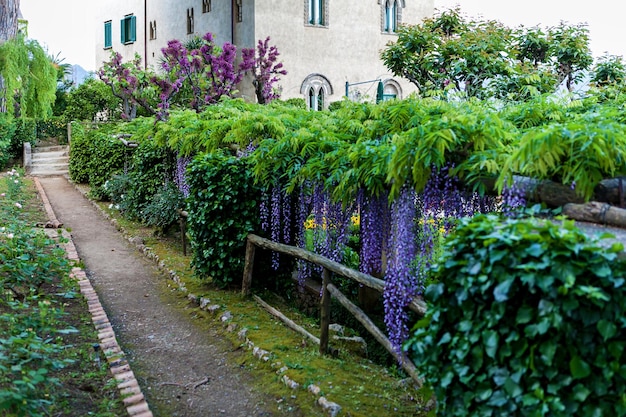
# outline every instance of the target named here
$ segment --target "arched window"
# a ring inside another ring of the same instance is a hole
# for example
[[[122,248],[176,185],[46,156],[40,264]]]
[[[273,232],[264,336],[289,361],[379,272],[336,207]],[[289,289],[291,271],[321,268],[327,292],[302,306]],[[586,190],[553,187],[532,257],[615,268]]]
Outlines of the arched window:
[[[383,0],[378,3],[381,3],[383,7],[382,14],[383,25],[382,26],[383,32],[390,33],[395,33],[398,29],[401,22],[402,10],[405,6],[404,0]]]
[[[383,93],[382,100],[401,99],[402,97],[402,91],[401,87],[399,83],[392,79],[388,79],[383,82]]]
[[[326,77],[320,74],[311,74],[306,77],[301,87],[301,92],[305,97],[309,109],[315,111],[324,110],[326,107],[327,97],[333,94],[332,86]]]

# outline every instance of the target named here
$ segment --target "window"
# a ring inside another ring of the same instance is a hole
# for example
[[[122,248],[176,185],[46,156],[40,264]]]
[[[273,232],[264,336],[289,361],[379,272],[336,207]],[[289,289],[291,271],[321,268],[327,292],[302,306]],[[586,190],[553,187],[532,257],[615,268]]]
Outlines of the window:
[[[236,8],[237,22],[242,22],[243,20],[243,11],[242,0],[237,0],[236,3]]]
[[[202,3],[202,13],[209,13],[211,10],[211,0],[203,0]]]
[[[327,0],[306,0],[307,4],[306,21],[307,24],[317,26],[327,26]]]
[[[132,43],[136,41],[136,17],[133,15],[127,15],[121,21],[121,44],[127,44]]]
[[[108,21],[104,23],[104,48],[107,49],[112,47],[112,21]]]
[[[383,23],[382,26],[383,32],[388,33],[395,33],[398,29],[401,22],[402,10],[405,7],[404,0],[382,0],[379,2],[383,5],[382,16]]]
[[[307,76],[301,87],[301,92],[305,97],[309,109],[314,111],[325,110],[327,103],[327,97],[333,94],[332,86],[326,77],[320,74],[312,74]]]
[[[156,21],[152,21],[149,23],[150,39],[150,40],[154,40],[157,39],[157,26]]]
[[[384,101],[395,99],[399,99],[402,98],[402,90],[400,84],[396,81],[392,79],[388,79],[383,82],[383,93],[381,98],[383,102]]]
[[[193,34],[194,32],[194,10],[193,8],[189,8],[188,10],[187,8],[187,34]]]

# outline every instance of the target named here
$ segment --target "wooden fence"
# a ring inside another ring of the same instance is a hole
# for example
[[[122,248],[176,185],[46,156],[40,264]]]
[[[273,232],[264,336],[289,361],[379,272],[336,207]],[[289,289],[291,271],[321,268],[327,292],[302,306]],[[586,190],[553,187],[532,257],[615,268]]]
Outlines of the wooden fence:
[[[398,362],[407,373],[421,387],[422,380],[411,360],[402,352],[398,352],[384,334],[364,312],[347,298],[331,281],[331,272],[353,280],[368,287],[382,292],[385,285],[384,281],[371,276],[349,268],[339,263],[304,249],[275,242],[249,233],[247,240],[244,271],[242,287],[242,294],[247,297],[250,293],[256,247],[285,254],[319,265],[323,268],[322,277],[322,291],[320,321],[320,335],[319,339],[307,332],[305,334],[309,339],[319,344],[320,354],[328,354],[329,348],[330,300],[332,296],[355,317]],[[421,298],[415,297],[407,307],[421,315],[426,313],[426,304]],[[272,314],[280,317],[291,328],[302,333],[303,329],[273,309]],[[267,310],[272,309],[256,297],[255,297]]]

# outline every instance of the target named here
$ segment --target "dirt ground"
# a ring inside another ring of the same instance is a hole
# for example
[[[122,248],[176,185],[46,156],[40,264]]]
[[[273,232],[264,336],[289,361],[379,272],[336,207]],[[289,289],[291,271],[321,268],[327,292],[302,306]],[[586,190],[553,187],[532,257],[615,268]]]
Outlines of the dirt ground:
[[[284,415],[302,415],[297,411],[283,414],[274,407],[275,399],[262,393],[252,383],[252,378],[237,365],[241,350],[214,334],[199,329],[194,320],[194,310],[171,293],[167,285],[167,279],[136,249],[130,245],[112,225],[63,177],[39,178],[41,183],[57,217],[71,233],[86,272],[108,315],[118,340],[135,374],[154,416],[162,417],[230,416],[237,417],[264,417]]]

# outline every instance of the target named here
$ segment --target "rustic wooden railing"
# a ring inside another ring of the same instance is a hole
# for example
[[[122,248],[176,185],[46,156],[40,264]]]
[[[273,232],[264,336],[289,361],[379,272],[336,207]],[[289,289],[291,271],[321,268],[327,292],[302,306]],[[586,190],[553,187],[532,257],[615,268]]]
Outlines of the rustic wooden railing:
[[[327,354],[329,350],[330,300],[332,296],[358,320],[391,355],[395,358],[411,378],[421,386],[422,380],[411,360],[402,352],[398,352],[384,334],[366,314],[346,297],[331,281],[331,272],[353,280],[368,287],[382,292],[385,285],[384,281],[352,269],[332,260],[301,248],[278,243],[253,234],[248,234],[242,288],[242,295],[247,296],[250,292],[256,247],[289,255],[322,266],[322,296],[321,301],[319,350],[320,354]],[[426,304],[421,298],[415,297],[408,306],[412,310],[421,315],[426,313]],[[272,309],[271,313],[279,317],[291,328],[302,333],[297,325],[280,313]],[[318,339],[307,332],[306,337],[317,343]],[[263,302],[259,298],[255,297],[256,301]]]

